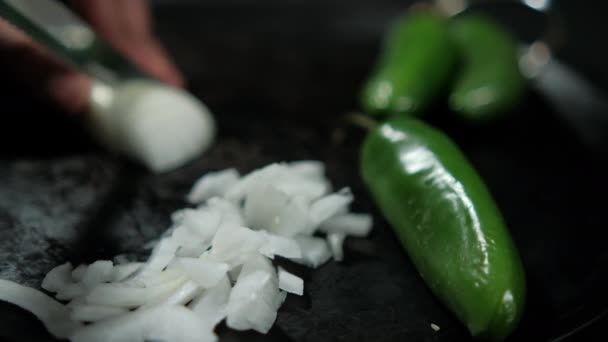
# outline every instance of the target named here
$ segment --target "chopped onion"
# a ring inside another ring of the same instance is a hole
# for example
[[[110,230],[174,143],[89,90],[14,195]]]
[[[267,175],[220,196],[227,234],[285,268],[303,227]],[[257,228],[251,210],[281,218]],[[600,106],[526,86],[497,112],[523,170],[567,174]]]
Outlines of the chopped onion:
[[[149,301],[140,307],[139,310],[143,310],[148,309],[152,307],[164,305],[183,305],[189,302],[199,294],[202,290],[195,282],[191,281],[186,281],[185,283],[171,292],[167,292],[165,295],[157,297],[154,299]]]
[[[145,288],[135,287],[129,287],[119,283],[101,284],[92,290],[86,297],[86,302],[90,304],[109,306],[114,306],[128,308],[138,307],[145,304],[149,301],[156,299],[176,290],[186,281],[187,277],[181,277],[166,283],[152,287]]]
[[[23,286],[7,280],[0,280],[0,299],[18,306],[34,314],[44,325],[51,334],[57,338],[65,338],[71,335],[71,333],[80,327],[80,323],[73,321],[69,319],[69,310],[64,306],[38,290]]]
[[[245,199],[244,210],[244,215],[247,225],[254,229],[263,229],[271,231],[276,231],[275,226],[281,223],[279,220],[279,216],[289,201],[289,197],[283,192],[279,190],[274,186],[270,184],[261,184],[252,186],[251,190],[247,195]]]
[[[276,319],[277,310],[281,304],[283,299],[278,288],[278,279],[274,268],[267,258],[259,254],[253,254],[248,259],[247,263],[244,264],[236,283],[230,295],[227,307],[227,325],[232,328],[238,330],[245,330],[252,329],[265,334],[270,328]]]
[[[78,266],[72,271],[72,278],[74,282],[81,282],[88,267],[87,265],[83,264],[82,264]]]
[[[119,342],[150,341],[193,342],[210,342],[217,341],[217,338],[208,327],[200,323],[199,317],[191,311],[182,306],[166,305],[147,310],[139,310],[114,317],[85,327],[76,331],[69,339],[73,342]]]
[[[42,282],[41,287],[46,290],[50,292],[58,292],[58,291],[72,282],[72,273],[73,267],[71,263],[65,263],[54,268],[46,275]]]
[[[143,264],[144,263],[138,262],[134,262],[132,263],[127,263],[115,266],[114,269],[111,281],[114,282],[118,282],[124,280],[128,277],[135,273]]]
[[[92,305],[77,305],[72,308],[70,315],[70,319],[75,321],[88,322],[95,322],[99,321],[115,316],[123,314],[128,312],[128,310],[124,308],[104,306]]]
[[[174,268],[182,271],[192,279],[195,283],[204,288],[209,288],[215,286],[226,274],[229,268],[228,264],[207,260],[195,258],[178,258],[168,267]]]
[[[312,179],[324,181],[325,179],[324,175],[325,171],[325,168],[323,163],[319,161],[307,160],[298,161],[287,163],[290,171],[300,176]]]
[[[197,298],[193,300],[189,307],[201,318],[201,322],[210,326],[213,327],[220,322],[226,317],[226,308],[229,296],[232,288],[228,277],[224,276],[215,286],[206,290]]]
[[[243,263],[248,254],[257,251],[265,243],[265,237],[260,233],[244,227],[224,225],[218,231],[213,240],[211,254],[213,258],[219,261],[229,262],[232,265],[237,265]]]
[[[92,288],[97,285],[101,283],[107,282],[111,280],[113,276],[113,265],[112,261],[107,261],[101,260],[95,262],[88,267],[83,277],[82,282],[84,286],[88,288]]]
[[[326,233],[340,233],[358,237],[363,237],[368,235],[372,227],[372,219],[371,215],[365,214],[358,214],[350,213],[332,217],[328,219],[321,225],[320,230]]]
[[[318,223],[322,223],[326,220],[333,216],[347,212],[349,204],[353,201],[354,197],[348,188],[345,188],[336,193],[331,194],[324,197],[313,203],[311,207],[311,215],[313,220]]]
[[[203,202],[203,201],[213,197],[222,197],[228,190],[230,188],[238,182],[240,175],[236,169],[228,169],[220,171],[208,173],[196,181],[191,191],[187,196],[187,200],[191,203],[197,204]]]
[[[331,233],[327,235],[327,239],[331,252],[335,261],[342,261],[343,259],[343,244],[345,237],[346,236],[342,233]]]
[[[285,291],[291,293],[299,295],[303,295],[304,284],[302,279],[290,273],[283,269],[284,268],[279,267],[278,272],[278,285],[280,289]]]
[[[61,289],[60,288],[59,292],[54,296],[59,300],[65,301],[70,300],[83,295],[86,293],[86,287],[81,283],[72,283],[68,284]]]
[[[54,335],[61,338],[69,337],[73,342],[120,341],[216,341],[213,328],[225,318],[228,327],[239,330],[254,330],[265,333],[271,328],[288,293],[303,295],[304,280],[279,267],[278,272],[271,260],[278,256],[312,267],[318,267],[333,257],[337,262],[343,258],[343,242],[346,236],[366,236],[372,227],[371,216],[347,211],[354,197],[348,188],[330,194],[332,184],[324,177],[324,165],[316,160],[289,163],[277,163],[255,170],[241,178],[235,169],[209,173],[198,180],[186,199],[200,205],[196,208],[186,208],[174,212],[171,217],[173,224],[157,239],[146,243],[152,250],[146,263],[132,262],[135,254],[114,256],[115,262],[104,260],[73,268],[69,263],[56,267],[48,273],[42,283],[42,288],[56,293],[56,298],[70,302],[64,306],[41,293],[6,281],[0,281],[0,297],[31,311],[39,317]],[[314,237],[318,229],[326,237]],[[93,322],[84,328],[80,322]]]
[[[286,258],[294,259],[295,258],[301,258],[302,252],[299,245],[294,239],[270,234],[264,231],[260,231],[265,237],[265,243],[260,247],[259,252],[265,256],[273,259],[277,255]]]
[[[299,246],[302,252],[302,258],[297,259],[291,259],[294,261],[306,265],[310,267],[316,268],[321,265],[328,261],[332,256],[332,254],[326,241],[323,239],[315,237],[303,236],[297,236],[295,239]]]
[[[232,225],[243,226],[245,222],[241,212],[241,208],[235,204],[235,203],[222,198],[214,197],[207,201],[207,209],[219,212],[221,216],[221,225]]]
[[[141,267],[138,273],[142,274],[158,272],[163,270],[173,259],[177,250],[179,246],[174,240],[170,239],[162,239],[159,243],[153,250],[149,258],[145,264]]]

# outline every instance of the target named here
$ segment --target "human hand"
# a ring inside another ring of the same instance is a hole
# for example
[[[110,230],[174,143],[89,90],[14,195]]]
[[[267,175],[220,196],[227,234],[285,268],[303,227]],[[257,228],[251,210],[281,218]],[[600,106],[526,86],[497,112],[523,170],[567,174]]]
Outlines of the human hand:
[[[147,0],[72,0],[70,3],[75,11],[96,30],[101,37],[150,75],[169,84],[180,87],[184,84],[183,78],[159,42],[154,36],[152,29],[152,22]],[[91,82],[89,78],[72,67],[61,62],[23,33],[0,18],[0,66],[10,70],[18,82],[17,86],[29,92],[51,100],[67,112],[74,113],[85,111],[88,107]]]

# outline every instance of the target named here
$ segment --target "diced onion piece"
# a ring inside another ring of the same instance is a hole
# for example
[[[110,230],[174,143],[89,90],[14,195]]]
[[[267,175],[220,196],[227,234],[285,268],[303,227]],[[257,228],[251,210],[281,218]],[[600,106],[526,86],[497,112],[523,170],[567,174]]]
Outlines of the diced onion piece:
[[[300,176],[312,179],[320,180],[324,180],[325,168],[323,163],[319,161],[309,160],[304,160],[300,161],[296,161],[288,163],[290,171]]]
[[[84,293],[85,295],[86,290],[85,286],[81,283],[72,283],[67,285],[61,289],[59,291],[55,296],[58,300],[67,301],[83,295]]]
[[[118,282],[124,280],[128,277],[135,273],[140,267],[144,264],[140,262],[134,262],[128,263],[118,265],[114,267],[111,282]]]
[[[343,244],[345,237],[346,236],[342,233],[331,233],[327,235],[327,239],[331,252],[335,261],[342,261],[343,259]]]
[[[81,264],[75,268],[72,272],[72,278],[74,282],[81,282],[88,267],[88,266],[84,264]]]
[[[235,225],[242,226],[246,223],[241,213],[241,208],[232,202],[222,198],[214,197],[207,201],[206,207],[202,207],[213,211],[217,211],[220,213],[221,217],[220,225]]]
[[[328,219],[321,225],[320,230],[326,233],[339,233],[351,236],[362,237],[367,236],[371,230],[372,226],[372,217],[368,214],[360,214],[350,213],[332,217]]]
[[[275,231],[275,226],[279,224],[279,216],[289,201],[289,197],[283,192],[279,190],[274,186],[269,184],[261,184],[252,186],[251,190],[245,198],[244,211],[244,215],[247,225],[254,229],[263,229],[271,231]]]
[[[217,210],[211,210],[205,207],[195,209],[183,209],[173,214],[174,219],[174,223],[187,228],[204,240],[211,240],[211,239],[218,229],[222,219],[222,215],[223,211]]]
[[[75,321],[86,322],[95,322],[99,321],[115,316],[123,314],[128,312],[128,309],[116,307],[101,306],[93,305],[77,305],[72,308],[70,315],[70,319]]]
[[[152,287],[145,288],[133,287],[128,287],[123,284],[100,284],[89,293],[86,297],[87,303],[91,304],[107,306],[112,306],[128,308],[132,308],[141,306],[152,300],[165,295],[174,291],[178,288],[186,281],[187,277],[181,277],[163,284]]]
[[[209,288],[215,286],[226,274],[229,268],[228,264],[197,258],[178,258],[168,267],[174,268],[182,271],[192,279],[195,283],[204,288]]]
[[[139,310],[111,318],[85,327],[75,332],[69,339],[73,342],[110,342],[157,341],[188,342],[213,342],[218,340],[210,328],[200,323],[199,317],[190,310],[181,306],[166,305],[146,310]]]
[[[253,254],[248,258],[248,262],[244,264],[236,283],[230,295],[227,307],[227,325],[232,328],[238,330],[245,330],[252,329],[265,334],[272,326],[276,318],[277,311],[283,300],[278,288],[278,279],[274,268],[268,259],[259,254]]]
[[[248,254],[256,251],[265,243],[265,237],[260,233],[245,227],[223,225],[218,231],[213,240],[211,254],[215,260],[227,262],[234,266],[243,263],[246,259]]]
[[[332,254],[326,241],[323,239],[315,237],[303,236],[298,236],[294,238],[299,245],[302,252],[302,258],[298,259],[291,259],[294,261],[306,265],[310,267],[316,268],[326,262],[331,258]]]
[[[46,290],[50,292],[58,292],[62,288],[66,286],[72,282],[72,273],[73,267],[71,263],[65,263],[54,268],[46,275],[42,282],[41,287]]]
[[[192,301],[192,302],[189,306],[201,319],[201,323],[214,327],[226,317],[226,307],[230,293],[232,288],[228,277],[224,276],[215,286],[204,291],[202,295]]]
[[[292,274],[283,269],[284,268],[279,267],[278,272],[278,285],[280,289],[285,291],[291,293],[299,295],[303,295],[304,284],[303,283],[303,279]]]
[[[195,182],[193,188],[187,196],[187,200],[191,203],[197,204],[203,202],[203,201],[213,197],[221,197],[234,185],[238,182],[240,176],[237,170],[233,168],[215,172],[209,172]]]
[[[262,233],[266,236],[266,242],[260,247],[259,252],[267,257],[272,258],[276,255],[283,257],[292,259],[297,258],[301,258],[302,253],[298,244],[294,239],[275,235],[267,233],[263,231]]]
[[[112,261],[101,260],[93,263],[88,267],[82,279],[83,285],[88,288],[92,288],[97,285],[101,283],[107,282],[111,280],[113,276],[113,265]]]
[[[255,170],[243,177],[227,191],[224,197],[229,200],[234,201],[239,201],[245,198],[246,195],[251,192],[252,187],[265,183],[270,183],[276,180],[282,174],[287,170],[286,166],[281,164],[275,163],[262,168]]]
[[[179,246],[175,242],[174,240],[168,239],[162,239],[159,243],[153,250],[151,254],[146,263],[142,266],[138,272],[138,274],[142,274],[160,272],[172,261]]]
[[[331,217],[340,214],[346,213],[350,204],[353,200],[353,196],[349,189],[345,188],[336,193],[328,195],[314,202],[311,207],[311,216],[314,221],[320,224]]]
[[[167,269],[161,272],[152,272],[144,274],[140,274],[134,273],[135,276],[131,276],[121,282],[122,285],[133,287],[154,287],[160,285],[165,284],[174,280],[178,278],[185,277],[185,274],[181,270],[175,269]]]
[[[163,296],[154,299],[146,303],[138,309],[143,310],[156,306],[167,305],[183,305],[189,302],[203,290],[195,282],[191,281],[186,281],[185,283],[173,291],[174,292],[169,292]]]
[[[0,280],[0,300],[8,302],[30,312],[37,317],[54,337],[62,339],[69,336],[82,325],[79,323],[69,319],[69,311],[66,307],[40,291],[5,280]]]

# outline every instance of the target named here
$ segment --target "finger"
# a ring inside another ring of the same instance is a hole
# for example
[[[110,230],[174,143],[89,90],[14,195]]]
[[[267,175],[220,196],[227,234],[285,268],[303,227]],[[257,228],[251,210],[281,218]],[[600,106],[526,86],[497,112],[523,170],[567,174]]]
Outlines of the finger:
[[[18,84],[30,93],[52,101],[68,112],[73,113],[81,112],[87,109],[91,85],[88,78],[54,58],[48,51],[36,44],[27,36],[4,20],[0,19],[0,64],[7,67],[8,71]]]
[[[151,28],[151,17],[147,1],[143,0],[74,0],[73,3],[75,7],[87,21],[91,23],[103,38],[129,58],[136,64],[151,75],[163,81],[176,86],[183,86],[184,82],[181,74],[159,42],[154,38]]]

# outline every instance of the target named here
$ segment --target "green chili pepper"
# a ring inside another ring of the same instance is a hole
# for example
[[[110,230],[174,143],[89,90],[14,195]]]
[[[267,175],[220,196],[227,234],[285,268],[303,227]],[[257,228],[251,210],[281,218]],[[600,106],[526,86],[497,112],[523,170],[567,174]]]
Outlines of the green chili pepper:
[[[524,307],[525,295],[525,277],[521,260],[503,221],[502,217],[489,192],[479,176],[455,144],[441,132],[413,118],[395,118],[377,127],[367,138],[363,146],[361,166],[363,178],[383,214],[395,231],[420,274],[433,292],[468,328],[474,336],[498,340],[505,338],[517,325]]]
[[[363,88],[361,99],[363,109],[370,114],[382,115],[399,113],[412,114],[418,114],[427,107],[441,91],[444,86],[448,83],[457,60],[457,54],[450,37],[447,20],[438,14],[427,10],[413,10],[396,21],[386,37],[379,61]]]
[[[518,104],[525,92],[526,84],[525,80],[519,69],[517,45],[512,36],[489,18],[479,14],[466,14],[453,18],[450,30],[454,42],[458,48],[463,64],[450,95],[449,103],[452,110],[471,120],[480,121],[492,119],[508,111]]]

